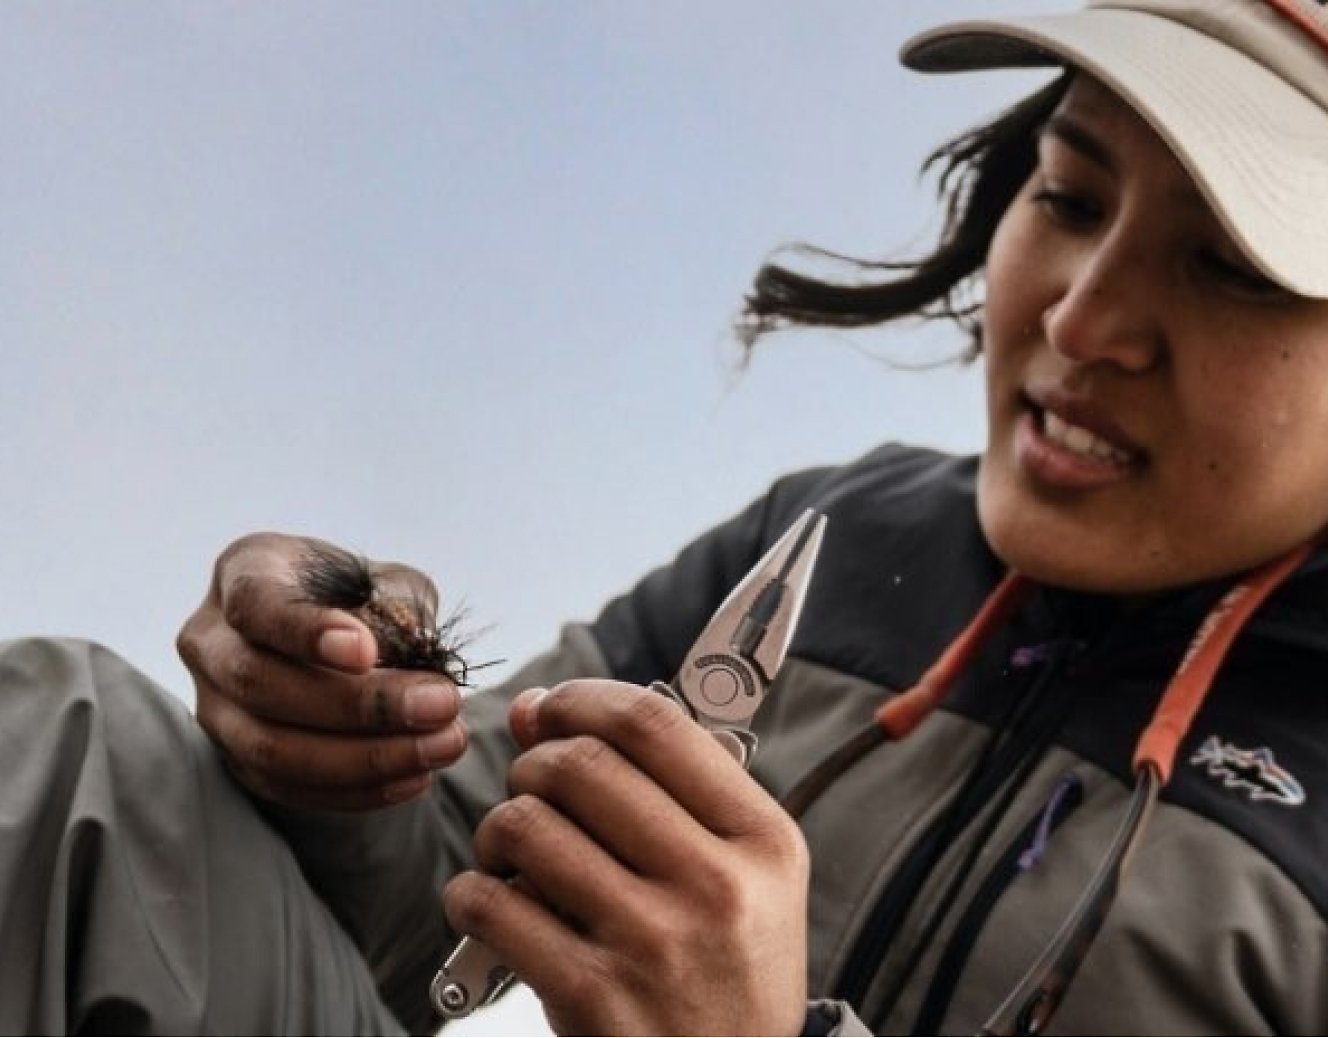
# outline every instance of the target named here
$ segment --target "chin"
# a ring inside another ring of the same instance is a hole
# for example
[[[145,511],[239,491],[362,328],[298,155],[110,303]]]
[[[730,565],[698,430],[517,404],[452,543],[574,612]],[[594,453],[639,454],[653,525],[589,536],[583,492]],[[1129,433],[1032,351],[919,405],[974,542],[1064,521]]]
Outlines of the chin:
[[[1176,557],[1136,535],[1113,537],[1097,523],[1071,515],[1068,511],[1029,495],[1024,495],[1006,485],[990,491],[980,481],[977,505],[980,527],[991,550],[1008,567],[1041,584],[1089,593],[1129,595],[1156,592],[1191,582],[1177,571]]]
[[[1094,594],[1131,595],[1162,591],[1175,584],[1164,576],[1155,572],[1148,574],[1129,572],[1115,566],[1092,565],[1081,552],[1050,552],[1043,543],[1031,543],[1028,538],[1002,537],[999,531],[988,535],[988,540],[994,552],[1006,566],[1043,585]]]
[[[1120,530],[1113,532],[1102,523],[1076,522],[1074,518],[1040,503],[1011,495],[1007,500],[998,495],[979,495],[978,508],[980,526],[991,549],[1005,565],[1040,584],[1089,593],[1125,596],[1152,595],[1237,575],[1278,558],[1302,542],[1291,538],[1277,544],[1265,541],[1231,547],[1220,553],[1203,554],[1184,550],[1194,545],[1170,543],[1160,531]]]

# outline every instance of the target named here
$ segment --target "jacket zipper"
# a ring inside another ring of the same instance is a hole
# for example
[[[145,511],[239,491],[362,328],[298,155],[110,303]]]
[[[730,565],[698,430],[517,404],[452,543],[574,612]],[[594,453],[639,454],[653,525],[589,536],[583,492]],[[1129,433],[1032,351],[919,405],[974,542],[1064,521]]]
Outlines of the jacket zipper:
[[[1065,775],[1052,795],[1007,846],[973,897],[957,924],[939,961],[911,1032],[915,1035],[937,1034],[974,946],[996,904],[1019,876],[1038,865],[1050,836],[1083,801],[1083,785],[1078,776],[1071,772]]]
[[[941,856],[1009,777],[1021,771],[1019,763],[1039,754],[1052,739],[1057,727],[1037,723],[1045,695],[1065,655],[1082,647],[1076,643],[1052,643],[1044,658],[1036,660],[1045,665],[1016,699],[1010,715],[993,731],[988,744],[966,777],[954,801],[916,841],[878,899],[853,946],[831,996],[846,1001],[861,1012],[863,999],[902,923]],[[881,1013],[889,1012],[896,990]],[[999,737],[1013,732],[1002,745]]]

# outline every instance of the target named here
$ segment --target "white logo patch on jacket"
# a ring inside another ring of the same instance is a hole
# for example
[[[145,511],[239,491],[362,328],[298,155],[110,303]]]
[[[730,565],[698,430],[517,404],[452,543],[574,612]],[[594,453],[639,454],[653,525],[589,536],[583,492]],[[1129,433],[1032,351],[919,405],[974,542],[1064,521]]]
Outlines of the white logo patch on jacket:
[[[1276,762],[1273,752],[1265,747],[1243,751],[1232,744],[1219,741],[1218,736],[1209,736],[1190,758],[1190,764],[1202,767],[1210,777],[1220,779],[1225,788],[1242,791],[1253,801],[1271,801],[1289,806],[1298,806],[1304,803],[1306,798],[1303,786],[1290,772]]]

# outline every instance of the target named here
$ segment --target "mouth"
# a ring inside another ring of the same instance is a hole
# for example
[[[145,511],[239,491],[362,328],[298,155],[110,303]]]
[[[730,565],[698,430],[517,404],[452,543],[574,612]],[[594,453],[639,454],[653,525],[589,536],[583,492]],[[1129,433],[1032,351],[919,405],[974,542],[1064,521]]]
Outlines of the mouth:
[[[1049,443],[1082,459],[1118,465],[1128,465],[1132,459],[1132,453],[1084,426],[1074,424],[1049,409],[1034,413],[1035,420],[1040,417],[1039,431]]]
[[[1025,396],[1016,434],[1016,451],[1021,466],[1038,482],[1063,489],[1089,489],[1118,482],[1143,468],[1147,460],[1146,454],[1101,410],[1082,401],[1052,393],[1037,397]]]

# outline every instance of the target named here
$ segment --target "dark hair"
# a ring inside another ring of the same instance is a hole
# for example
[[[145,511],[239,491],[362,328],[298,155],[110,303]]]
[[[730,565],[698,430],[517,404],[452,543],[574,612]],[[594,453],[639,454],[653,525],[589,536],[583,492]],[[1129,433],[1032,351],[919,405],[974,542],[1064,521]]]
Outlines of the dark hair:
[[[935,172],[945,219],[937,244],[930,253],[917,260],[873,261],[854,259],[804,244],[784,248],[758,270],[737,325],[738,335],[748,351],[760,336],[792,326],[852,328],[875,325],[906,316],[954,321],[971,337],[970,359],[978,354],[981,330],[977,290],[985,258],[997,224],[1036,164],[1037,135],[1067,90],[1070,77],[1067,73],[990,121],[942,145],[929,156],[922,167],[923,175]],[[849,269],[845,278],[821,278],[783,266],[777,257],[790,253],[815,260],[829,260]]]

